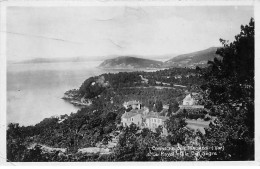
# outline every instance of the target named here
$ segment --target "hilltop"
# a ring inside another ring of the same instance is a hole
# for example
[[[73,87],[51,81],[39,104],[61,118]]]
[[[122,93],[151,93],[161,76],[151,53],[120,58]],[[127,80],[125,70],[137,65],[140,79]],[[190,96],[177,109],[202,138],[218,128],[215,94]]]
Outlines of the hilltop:
[[[210,48],[203,50],[198,51],[186,54],[179,55],[165,62],[164,61],[164,66],[167,67],[192,67],[201,66],[205,67],[206,66],[208,61],[213,59],[218,56],[216,53],[218,47],[210,47]]]
[[[204,50],[202,50],[190,53],[178,55],[164,62],[159,61],[150,59],[145,59],[140,56],[121,56],[110,59],[108,59],[102,62],[99,66],[100,68],[115,69],[124,69],[143,68],[165,68],[176,67],[180,67],[184,68],[185,67],[194,68],[197,66],[202,67],[206,67],[208,62],[208,61],[212,61],[215,57],[219,58],[219,57],[216,53],[218,47],[211,47]]]
[[[163,62],[159,61],[152,60],[129,56],[121,56],[112,59],[108,59],[103,62],[98,66],[101,68],[106,68],[121,69],[125,69],[142,68],[160,68],[163,64]]]

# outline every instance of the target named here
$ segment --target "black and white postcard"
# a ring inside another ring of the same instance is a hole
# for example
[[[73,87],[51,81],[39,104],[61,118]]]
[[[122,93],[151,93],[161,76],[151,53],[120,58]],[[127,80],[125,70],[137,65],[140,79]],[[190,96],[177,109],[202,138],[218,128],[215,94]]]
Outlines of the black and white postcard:
[[[1,93],[0,117],[1,123],[1,160],[5,165],[29,162],[70,162],[102,162],[110,163],[127,162],[169,162],[173,164],[183,162],[195,165],[199,162],[246,162],[251,165],[259,163],[257,144],[260,137],[256,135],[257,117],[255,85],[255,77],[257,66],[255,29],[257,1],[226,1],[209,3],[205,1],[123,1],[118,0],[94,1],[1,1]]]

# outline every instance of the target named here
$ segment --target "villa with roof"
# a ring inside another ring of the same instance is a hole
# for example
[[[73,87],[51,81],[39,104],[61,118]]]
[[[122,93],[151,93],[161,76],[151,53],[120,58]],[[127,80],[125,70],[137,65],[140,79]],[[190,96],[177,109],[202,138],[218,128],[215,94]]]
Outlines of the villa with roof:
[[[182,105],[179,105],[180,109],[199,109],[197,108],[202,109],[205,107],[202,105],[197,105],[197,98],[199,94],[197,93],[192,93],[188,94],[184,99],[183,98]]]
[[[164,127],[163,128],[162,134],[165,135],[167,135],[168,134],[166,129],[165,126],[165,121],[170,118],[163,116],[161,116],[157,113],[159,112],[149,112],[145,118],[145,124],[144,122],[145,127],[149,128],[150,129],[155,132],[155,129],[159,127],[160,126]]]
[[[190,106],[195,104],[195,100],[194,99],[191,95],[191,94],[187,95],[183,100],[183,105],[185,105]]]
[[[160,126],[164,127],[163,128],[162,134],[165,135],[167,135],[167,131],[165,127],[165,122],[168,118],[169,117],[161,116],[160,116],[158,112],[149,112],[149,109],[146,107],[141,107],[141,103],[139,101],[137,105],[136,103],[138,102],[133,102],[125,104],[123,104],[128,106],[132,104],[131,103],[134,103],[136,109],[133,109],[128,112],[126,110],[125,112],[122,116],[121,118],[121,122],[124,127],[131,125],[133,123],[140,127],[141,128],[148,128],[155,132],[155,129],[159,127]]]
[[[132,125],[130,124],[133,123],[139,126],[141,126],[143,121],[142,116],[142,114],[140,113],[133,112],[129,111],[131,112],[126,112],[122,115],[121,120],[122,123],[124,127]]]

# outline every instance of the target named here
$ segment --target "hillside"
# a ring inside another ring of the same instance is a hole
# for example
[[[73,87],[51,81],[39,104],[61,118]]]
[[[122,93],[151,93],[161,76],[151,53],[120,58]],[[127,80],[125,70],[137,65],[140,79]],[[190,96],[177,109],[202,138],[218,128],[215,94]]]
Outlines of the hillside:
[[[186,54],[179,55],[165,62],[164,61],[164,66],[167,67],[191,67],[202,66],[206,66],[208,61],[211,60],[212,60],[216,57],[218,57],[218,54],[217,56],[216,52],[218,48],[219,47],[212,47],[207,49],[199,51]]]
[[[159,68],[162,66],[163,62],[152,60],[135,57],[127,56],[122,56],[112,59],[108,59],[103,62],[98,66],[101,68],[106,68],[121,69],[125,69],[142,68]]]
[[[152,60],[150,59],[144,59],[140,57],[132,56],[123,56],[110,59],[108,59],[103,62],[99,65],[100,68],[115,69],[123,69],[144,68],[159,68],[180,67],[186,67],[195,68],[196,66],[205,67],[206,67],[209,60],[213,60],[216,56],[218,59],[218,55],[216,53],[218,47],[210,47],[210,48],[203,50],[190,53],[186,54],[179,55],[169,60],[164,62]]]

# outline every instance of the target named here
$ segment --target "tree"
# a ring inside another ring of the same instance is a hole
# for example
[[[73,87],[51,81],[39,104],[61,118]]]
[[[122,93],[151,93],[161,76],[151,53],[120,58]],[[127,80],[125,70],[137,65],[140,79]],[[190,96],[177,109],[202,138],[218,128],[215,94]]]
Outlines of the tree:
[[[21,128],[18,123],[16,124],[11,123],[8,125],[7,136],[7,160],[10,161],[14,161],[18,162],[23,161],[24,155],[26,148],[26,147],[24,144],[24,136],[22,131]]]
[[[205,144],[209,146],[216,145],[224,148],[220,152],[219,150],[218,155],[209,157],[210,160],[254,160],[254,20],[252,17],[248,26],[241,26],[241,32],[235,37],[235,41],[230,43],[222,39],[219,40],[224,46],[216,51],[220,55],[221,59],[214,59],[214,61],[210,61],[211,66],[209,71],[205,73],[205,78],[208,82],[204,90],[208,93],[206,102],[212,102],[210,109],[214,111],[218,116],[217,120],[206,130],[205,139]]]
[[[171,116],[170,119],[166,120],[166,128],[169,134],[168,137],[168,141],[169,139],[170,143],[174,145],[178,143],[182,144],[184,142],[184,138],[183,135],[184,137],[183,129],[187,124],[183,118],[178,118],[174,116]]]
[[[155,131],[157,137],[159,137],[163,131],[163,127],[161,125],[159,126],[155,129],[156,133]]]
[[[177,112],[179,109],[179,105],[177,101],[175,99],[173,102],[169,104],[168,115],[169,116],[173,113]]]
[[[157,112],[161,112],[163,109],[163,105],[162,101],[158,100],[157,100],[155,104],[155,109]]]
[[[122,132],[124,133],[121,135],[120,135],[118,144],[115,149],[115,159],[118,161],[133,161],[134,158],[136,154],[137,149],[138,151],[138,146],[137,137],[136,133],[139,129],[136,125],[132,123],[129,127],[124,128]]]
[[[154,107],[154,102],[151,100],[149,100],[148,103],[148,107],[149,111],[153,111]]]
[[[152,86],[155,86],[156,84],[156,80],[152,79],[148,79],[148,84]]]
[[[235,41],[231,43],[222,39],[220,39],[221,43],[223,44],[223,48],[219,48],[216,53],[220,55],[222,59],[215,58],[214,61],[208,61],[211,66],[211,71],[206,74],[206,79],[210,81],[208,85],[211,91],[210,98],[215,102],[226,102],[230,99],[235,100],[239,98],[243,98],[245,94],[252,98],[254,97],[254,35],[254,21],[253,17],[250,21],[249,25],[241,26],[241,32],[235,37]]]
[[[41,146],[37,145],[35,147],[29,150],[27,150],[26,154],[25,152],[25,157],[23,161],[27,162],[31,162],[31,161],[35,162],[39,162],[48,161],[48,159],[44,156],[42,151]]]
[[[152,131],[146,128],[140,130],[135,124],[131,124],[130,126],[123,129],[122,133],[119,138],[119,141],[117,145],[114,150],[114,156],[116,161],[160,161],[161,159],[160,157],[156,156],[149,155],[150,152],[152,147],[166,147],[167,141],[163,138],[160,137],[160,134],[152,132]]]

